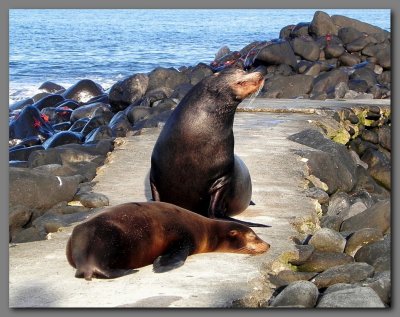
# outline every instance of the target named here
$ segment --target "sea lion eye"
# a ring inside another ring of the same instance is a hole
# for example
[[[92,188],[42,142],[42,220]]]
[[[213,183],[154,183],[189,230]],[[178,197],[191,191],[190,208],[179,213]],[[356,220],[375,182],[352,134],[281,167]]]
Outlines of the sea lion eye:
[[[237,235],[238,233],[238,231],[236,230],[232,230],[229,232],[229,236],[233,237]]]

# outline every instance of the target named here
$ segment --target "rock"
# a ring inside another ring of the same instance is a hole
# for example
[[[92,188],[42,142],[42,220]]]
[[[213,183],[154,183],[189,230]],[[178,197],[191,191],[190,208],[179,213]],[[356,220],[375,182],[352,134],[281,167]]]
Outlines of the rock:
[[[376,57],[376,62],[380,65],[385,69],[390,69],[391,67],[391,45],[388,43],[381,43],[383,44],[378,44],[366,46],[362,51],[363,54],[369,56]]]
[[[317,61],[319,58],[320,53],[320,49],[318,45],[311,37],[307,36],[308,37],[297,37],[291,42],[294,53],[302,57],[307,60],[312,61]]]
[[[275,65],[286,64],[290,66],[294,69],[298,68],[297,67],[297,61],[295,55],[291,46],[288,41],[284,40],[280,40],[280,41],[273,43],[266,46],[259,51],[255,58],[255,62],[257,62],[266,65]]]
[[[344,220],[348,219],[362,212],[367,209],[367,207],[363,202],[359,201],[350,206],[350,207],[346,213],[342,215],[343,219]]]
[[[372,277],[367,279],[362,283],[363,285],[361,286],[366,286],[371,288],[377,293],[380,298],[386,305],[390,306],[391,298],[391,276],[390,271],[384,271],[376,274]]]
[[[331,230],[339,231],[340,229],[341,223],[342,225],[343,220],[340,216],[336,215],[328,216],[330,215],[324,215],[326,216],[322,216],[320,220],[320,226],[326,228],[333,229]]]
[[[379,230],[384,233],[389,229],[390,225],[390,200],[386,200],[378,202],[371,207],[360,213],[348,219],[343,222],[341,227],[341,231],[356,231],[365,228],[375,228]]]
[[[306,190],[306,196],[317,200],[319,204],[323,204],[329,202],[329,196],[326,192],[319,188],[315,187],[312,187]]]
[[[145,74],[138,73],[128,77],[125,79],[114,84],[110,89],[109,95],[109,99],[112,111],[117,112],[126,108],[131,104],[137,101],[144,96],[149,84],[149,77]]]
[[[289,39],[292,31],[296,26],[297,25],[288,25],[284,27],[280,30],[279,37],[279,39],[283,39],[285,40]]]
[[[310,280],[315,277],[318,273],[310,272],[300,272],[289,270],[282,270],[284,271],[280,271],[277,275],[270,275],[269,278],[270,282],[274,284],[277,288],[283,286],[285,286],[293,282],[297,281],[306,280],[306,281]]]
[[[99,96],[104,94],[104,90],[101,86],[89,79],[81,80],[72,86],[67,89],[61,95],[66,99],[71,99],[80,103],[84,103],[91,99],[91,98]]]
[[[31,227],[28,228],[23,230],[22,230],[16,233],[12,240],[13,243],[22,243],[35,241],[39,241],[44,239],[44,236],[40,234],[37,228]]]
[[[55,83],[50,81],[47,81],[43,83],[38,89],[48,93],[55,93],[61,90],[65,90],[65,88],[64,87],[59,85]]]
[[[23,139],[31,137],[38,137],[41,139],[46,139],[55,133],[55,132],[51,125],[43,119],[39,110],[33,105],[26,105],[16,118],[14,118],[9,124],[9,140],[14,139]]]
[[[377,81],[375,72],[371,69],[367,67],[357,68],[350,76],[350,79],[360,80],[364,80],[368,85],[368,87],[371,87],[377,84],[378,83]]]
[[[340,82],[339,84],[335,86],[334,91],[333,97],[336,99],[342,99],[349,90],[348,84],[344,82]]]
[[[109,123],[109,126],[111,129],[114,137],[125,137],[128,131],[132,130],[132,127],[130,122],[127,116],[124,111],[120,111],[116,114],[115,114]]]
[[[319,75],[321,71],[321,64],[317,62],[318,63],[314,63],[308,67],[307,68],[304,73],[304,75],[312,76],[313,78]]]
[[[322,11],[316,11],[309,27],[309,30],[310,34],[317,36],[324,36],[328,34],[334,35],[338,35],[338,30],[335,24],[329,15]]]
[[[346,192],[351,190],[355,184],[356,178],[356,166],[345,146],[332,141],[316,130],[312,129],[307,129],[296,134],[289,136],[288,139],[298,143],[306,145],[320,151],[297,151],[300,156],[308,158],[307,165],[309,169],[309,174],[314,175],[323,182],[328,185],[327,193],[331,194],[339,190]]]
[[[385,126],[380,127],[378,130],[378,141],[381,146],[390,151],[391,151],[391,127],[385,125]]]
[[[335,231],[331,229],[327,228],[322,228],[315,232],[315,233],[309,241],[308,244],[313,246],[317,251],[326,252],[343,252],[345,248],[346,243],[346,239],[342,237],[342,235]]]
[[[304,264],[298,266],[298,271],[309,272],[323,272],[329,268],[337,266],[354,262],[354,259],[348,255],[343,253],[323,252],[318,251],[314,251],[313,253]]]
[[[46,149],[53,148],[61,145],[73,143],[82,144],[83,142],[83,137],[81,133],[74,132],[70,131],[62,131],[55,134],[49,138],[44,142],[43,143],[43,147]]]
[[[200,82],[204,78],[213,74],[211,67],[203,63],[199,63],[193,68],[191,70],[189,74],[189,78],[190,82],[193,86]]]
[[[297,251],[296,257],[295,259],[291,259],[287,262],[293,265],[300,265],[306,262],[310,256],[311,256],[315,249],[313,245],[295,245],[295,247]]]
[[[377,78],[378,82],[383,85],[387,85],[391,83],[391,71],[383,71],[382,74],[378,75]]]
[[[95,103],[87,105],[82,106],[74,110],[71,115],[70,120],[72,122],[74,122],[82,118],[92,118],[97,110],[100,109],[104,111],[110,111],[109,105],[99,102],[100,103]]]
[[[368,164],[368,170],[370,174],[378,183],[384,187],[389,190],[391,189],[391,162],[381,151],[371,149],[367,149],[361,157],[364,162]]]
[[[29,157],[32,152],[40,150],[44,150],[44,147],[41,145],[34,145],[36,146],[32,146],[19,148],[12,150],[9,151],[9,160],[12,161],[27,161]]]
[[[290,283],[272,302],[271,305],[273,307],[277,307],[294,306],[298,305],[309,308],[314,307],[317,301],[319,293],[317,287],[313,283],[306,281],[298,281]]]
[[[362,33],[365,33],[370,34],[375,36],[375,34],[381,34],[381,35],[389,33],[380,28],[364,22],[344,16],[340,15],[332,15],[331,18],[333,23],[341,28],[347,27],[347,28],[351,27]]]
[[[344,70],[338,69],[329,72],[323,73],[314,79],[313,84],[312,94],[315,94],[319,92],[324,92],[328,94],[334,91],[336,86],[341,82],[344,82],[346,85],[349,79],[347,74]]]
[[[375,266],[377,260],[380,260],[380,258],[384,258],[385,256],[389,256],[391,251],[391,240],[389,234],[382,240],[380,240],[361,247],[354,256],[355,261],[360,262],[365,262],[371,265]]]
[[[178,85],[173,92],[170,97],[174,99],[178,99],[181,100],[193,87],[193,85],[189,83],[185,83]]]
[[[353,66],[359,64],[360,62],[361,61],[359,56],[358,55],[349,53],[345,51],[341,56],[340,54],[339,60],[340,64],[344,66]]]
[[[152,71],[148,74],[149,80],[146,94],[150,91],[157,88],[162,87],[166,87],[170,89],[174,90],[176,86],[184,83],[188,83],[189,81],[188,77],[182,73],[173,68],[169,68],[157,67]]]
[[[59,103],[64,101],[64,97],[62,95],[54,94],[50,94],[52,95],[48,95],[40,99],[32,105],[35,106],[37,109],[41,110],[48,107],[54,107]]]
[[[344,47],[341,45],[327,45],[324,50],[326,59],[337,58],[341,56],[345,51]]]
[[[105,125],[104,125],[92,130],[86,137],[85,139],[85,143],[95,143],[103,139],[109,139],[113,137],[113,132],[109,126]]]
[[[168,110],[152,116],[151,117],[146,119],[140,120],[134,124],[133,129],[134,131],[139,130],[145,128],[162,127],[165,123],[171,114],[173,110]]]
[[[363,33],[359,31],[353,27],[342,27],[344,28],[340,28],[338,32],[338,36],[344,44],[348,44],[358,39],[359,38],[363,37]]]
[[[85,193],[79,196],[79,200],[84,207],[90,208],[94,208],[107,206],[109,205],[109,201],[108,197],[100,193]]]
[[[9,106],[9,111],[11,112],[22,109],[23,108],[28,105],[32,105],[34,102],[35,101],[31,98],[27,98],[20,101],[18,101]]]
[[[9,189],[12,194],[9,198],[9,207],[20,205],[25,206],[28,208],[47,209],[61,201],[71,200],[76,193],[79,183],[83,180],[81,176],[63,177],[57,177],[31,170],[28,170],[20,168],[9,168]]]
[[[291,37],[298,37],[305,36],[309,36],[308,30],[309,30],[310,23],[308,22],[300,22],[292,28],[290,33]]]
[[[345,250],[344,252],[350,256],[354,256],[356,253],[361,247],[377,241],[383,240],[383,236],[381,232],[377,229],[371,228],[365,228],[358,230],[351,235],[346,244]]]
[[[21,231],[24,226],[27,225],[31,218],[32,214],[33,213],[31,209],[24,206],[18,205],[14,205],[9,208],[9,213],[8,217],[9,221],[8,220],[9,226],[9,234],[10,238],[9,241],[13,240],[17,232]]]
[[[354,287],[356,288],[347,289],[339,291],[328,293],[330,294],[323,294],[319,302],[316,307],[319,308],[365,308],[369,307],[374,308],[381,308],[385,307],[383,303],[375,291],[368,287]]]
[[[298,74],[289,77],[277,75],[267,80],[264,85],[263,92],[261,94],[262,97],[271,98],[295,98],[306,94],[310,92],[312,85],[313,78],[310,76]]]
[[[363,35],[363,36],[345,45],[347,51],[351,53],[354,52],[359,52],[363,50],[367,45],[371,43],[371,37],[368,37],[368,35]]]
[[[366,278],[371,277],[374,273],[374,267],[366,263],[351,263],[330,268],[321,273],[311,280],[318,288],[325,288],[334,284],[339,283],[353,283],[365,280]]]
[[[358,92],[366,92],[368,89],[368,84],[365,80],[357,79],[351,79],[350,81],[349,79],[348,85],[349,89]]]

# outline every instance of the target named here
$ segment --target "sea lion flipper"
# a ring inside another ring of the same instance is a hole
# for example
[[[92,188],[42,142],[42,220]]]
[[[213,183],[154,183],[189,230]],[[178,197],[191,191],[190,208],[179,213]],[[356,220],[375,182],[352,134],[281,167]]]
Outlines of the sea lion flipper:
[[[187,245],[182,247],[174,249],[171,251],[167,253],[156,258],[156,259],[153,263],[153,271],[156,273],[161,273],[166,272],[179,267],[183,265],[190,252],[190,247],[191,246]]]
[[[251,227],[270,227],[272,226],[258,223],[254,223],[240,220],[226,216],[225,216],[220,219],[225,220],[226,220],[238,223]]]

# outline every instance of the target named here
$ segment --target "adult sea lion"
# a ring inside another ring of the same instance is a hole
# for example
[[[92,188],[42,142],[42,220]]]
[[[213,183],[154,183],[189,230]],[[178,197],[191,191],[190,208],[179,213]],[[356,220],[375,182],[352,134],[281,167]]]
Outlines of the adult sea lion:
[[[67,243],[66,252],[68,261],[76,270],[75,277],[83,277],[88,280],[94,277],[113,278],[126,274],[128,270],[145,266],[153,263],[153,271],[158,273],[168,271],[183,265],[189,255],[208,252],[227,252],[256,255],[266,252],[270,246],[256,235],[253,230],[246,226],[234,222],[210,219],[174,205],[160,202],[145,202],[143,203],[127,203],[107,208],[93,217],[75,227]]]
[[[238,157],[234,155],[234,145],[233,124],[236,108],[241,101],[250,95],[256,93],[262,88],[264,81],[264,74],[262,69],[249,73],[236,68],[228,68],[219,73],[208,76],[192,88],[179,104],[168,119],[154,147],[151,159],[150,181],[153,200],[169,202],[210,218],[219,218],[232,220],[253,226],[267,226],[237,220],[229,217],[238,214],[246,209],[250,205],[252,188],[249,172],[243,161]]]

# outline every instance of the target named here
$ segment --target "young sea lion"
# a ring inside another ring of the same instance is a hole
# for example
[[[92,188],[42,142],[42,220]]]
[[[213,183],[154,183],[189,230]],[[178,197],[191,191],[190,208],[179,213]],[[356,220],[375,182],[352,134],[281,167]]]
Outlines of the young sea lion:
[[[171,204],[159,202],[146,202],[142,203],[127,203],[107,208],[93,217],[75,227],[68,241],[66,251],[68,261],[76,270],[76,277],[83,277],[89,281],[92,277],[113,278],[123,275],[128,270],[145,266],[153,263],[153,270],[158,273],[168,271],[183,265],[189,255],[208,252],[229,252],[255,255],[266,252],[270,246],[256,235],[252,229],[241,224],[227,221],[209,219],[190,211]]]
[[[250,95],[256,93],[262,88],[264,81],[263,73],[257,70],[251,73],[235,68],[229,68],[219,73],[216,73],[205,78],[190,90],[170,116],[161,132],[153,150],[151,161],[150,181],[153,200],[169,202],[210,218],[216,218],[227,219],[253,226],[267,226],[258,224],[244,222],[228,217],[239,214],[250,205],[252,188],[250,174],[244,162],[234,154],[234,144],[233,125],[236,108],[241,101]]]

